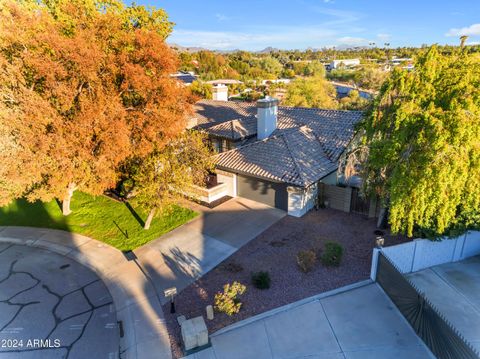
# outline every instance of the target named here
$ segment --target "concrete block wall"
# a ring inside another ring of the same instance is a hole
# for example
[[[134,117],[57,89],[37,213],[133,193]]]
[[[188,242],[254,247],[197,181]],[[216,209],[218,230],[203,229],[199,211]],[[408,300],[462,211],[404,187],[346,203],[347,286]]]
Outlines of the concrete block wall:
[[[462,251],[460,255],[461,257],[465,258],[473,256],[480,254],[480,231],[472,231],[467,234]]]
[[[411,242],[401,244],[381,249],[382,253],[390,259],[398,268],[403,273],[411,273],[434,266],[446,263],[460,261],[473,256],[480,255],[480,231],[468,231],[468,232],[456,238],[450,239],[446,238],[440,241],[432,241],[425,239],[417,239]],[[374,280],[376,276],[376,266],[378,254],[380,250],[375,249],[373,255],[371,273],[371,278]]]

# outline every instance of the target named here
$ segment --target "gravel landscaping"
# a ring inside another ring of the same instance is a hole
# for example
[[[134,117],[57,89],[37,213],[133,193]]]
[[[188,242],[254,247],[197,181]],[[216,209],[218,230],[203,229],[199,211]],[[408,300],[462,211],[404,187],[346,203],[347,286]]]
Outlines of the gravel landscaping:
[[[237,281],[247,286],[247,290],[240,298],[242,305],[240,312],[230,317],[225,314],[216,312],[214,320],[206,321],[210,334],[233,323],[289,303],[362,280],[369,278],[372,249],[375,245],[375,220],[330,209],[323,209],[318,211],[312,211],[300,219],[287,216],[265,231],[204,276],[182,291],[178,296],[176,301],[177,313],[172,315],[168,304],[163,307],[171,340],[172,350],[176,358],[182,357],[180,328],[176,320],[177,316],[184,315],[188,318],[203,315],[206,319],[205,306],[213,305],[215,293],[222,290],[224,284]],[[343,261],[339,267],[325,267],[317,259],[314,269],[307,273],[302,272],[297,265],[296,256],[299,251],[313,249],[320,258],[326,241],[336,241],[344,247]],[[259,271],[268,271],[271,279],[271,288],[262,290],[256,289],[251,283],[251,273]],[[401,243],[408,240],[404,237],[385,234],[385,246]]]

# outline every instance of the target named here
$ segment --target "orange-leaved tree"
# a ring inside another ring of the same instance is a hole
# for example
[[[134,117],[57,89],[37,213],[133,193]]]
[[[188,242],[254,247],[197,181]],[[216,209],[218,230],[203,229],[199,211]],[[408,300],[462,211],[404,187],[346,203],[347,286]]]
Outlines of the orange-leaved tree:
[[[70,201],[74,191],[78,189],[95,195],[114,185],[118,179],[118,165],[132,156],[145,156],[154,149],[159,150],[172,138],[176,137],[185,127],[185,118],[191,107],[189,94],[169,75],[177,69],[177,56],[164,42],[173,27],[164,11],[135,5],[127,6],[116,0],[101,1],[93,0],[20,1],[6,0],[0,6],[0,205],[23,196],[32,201],[38,199],[46,201],[55,198],[63,200],[63,214],[70,214]]]

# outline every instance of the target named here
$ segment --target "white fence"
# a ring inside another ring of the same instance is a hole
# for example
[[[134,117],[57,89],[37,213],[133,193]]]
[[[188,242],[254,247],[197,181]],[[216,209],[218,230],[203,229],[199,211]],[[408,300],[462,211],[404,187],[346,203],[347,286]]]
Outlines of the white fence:
[[[411,242],[401,244],[380,249],[374,249],[372,260],[371,275],[371,279],[375,281],[377,268],[378,252],[380,251],[392,261],[402,273],[410,273],[434,266],[446,263],[459,261],[476,255],[480,255],[480,231],[470,231],[456,238],[449,239],[445,239],[441,241],[432,241],[424,239],[417,239]]]

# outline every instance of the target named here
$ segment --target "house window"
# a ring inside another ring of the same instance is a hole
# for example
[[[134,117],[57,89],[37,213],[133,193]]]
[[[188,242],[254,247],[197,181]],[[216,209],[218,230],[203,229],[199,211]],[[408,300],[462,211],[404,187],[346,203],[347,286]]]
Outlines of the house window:
[[[222,152],[227,151],[229,150],[228,146],[229,142],[226,140],[222,140]]]
[[[221,151],[221,147],[219,141],[216,140],[212,140],[211,142],[212,144],[213,150],[218,153],[222,152]]]

